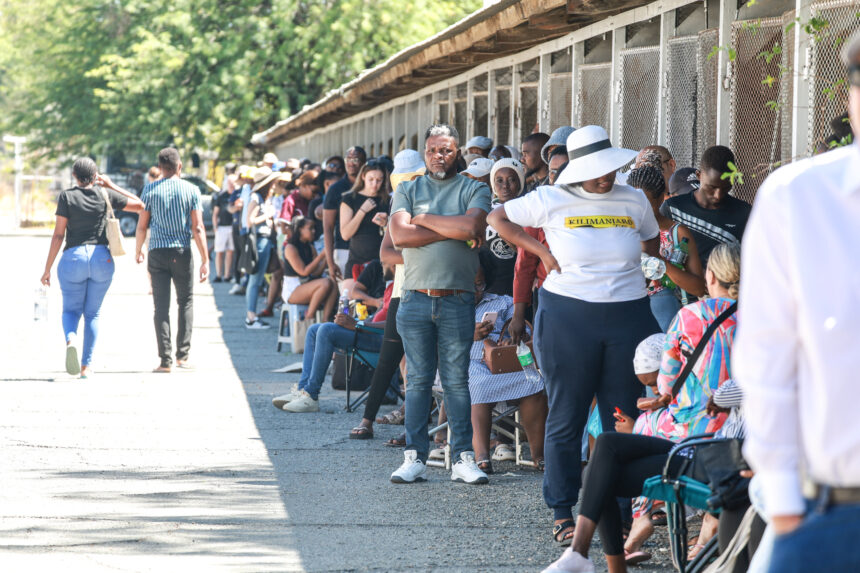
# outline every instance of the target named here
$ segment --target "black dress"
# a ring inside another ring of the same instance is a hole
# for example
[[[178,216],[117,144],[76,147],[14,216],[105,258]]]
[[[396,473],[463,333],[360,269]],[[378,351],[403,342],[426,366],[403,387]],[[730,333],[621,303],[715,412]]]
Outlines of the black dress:
[[[354,265],[360,265],[379,258],[379,252],[383,237],[383,228],[371,221],[377,213],[388,213],[389,203],[387,199],[383,202],[379,198],[375,198],[377,203],[375,207],[364,215],[359,227],[349,242],[349,255],[346,267],[348,278],[352,278],[352,270]],[[368,197],[355,192],[343,193],[341,201],[351,209],[356,214]]]

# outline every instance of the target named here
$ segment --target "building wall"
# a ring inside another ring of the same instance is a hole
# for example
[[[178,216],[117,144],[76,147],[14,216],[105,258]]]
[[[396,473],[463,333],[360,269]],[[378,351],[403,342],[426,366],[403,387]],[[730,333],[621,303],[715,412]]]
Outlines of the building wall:
[[[860,25],[860,0],[768,0],[738,7],[738,0],[664,0],[606,19],[558,39],[475,67],[467,72],[276,146],[279,157],[323,157],[342,153],[351,145],[363,145],[371,155],[394,154],[401,149],[423,147],[423,131],[433,122],[446,122],[456,126],[464,140],[474,135],[488,135],[498,144],[517,145],[525,135],[537,131],[549,132],[562,125],[603,125],[614,143],[635,149],[654,142],[670,147],[680,166],[695,165],[705,147],[718,143],[734,148],[745,183],[736,186],[736,195],[751,202],[760,183],[777,164],[810,154],[816,143],[829,135],[831,120],[846,109],[847,91],[838,81],[845,73],[838,56],[841,42]],[[828,22],[814,39],[801,28],[813,16]]]

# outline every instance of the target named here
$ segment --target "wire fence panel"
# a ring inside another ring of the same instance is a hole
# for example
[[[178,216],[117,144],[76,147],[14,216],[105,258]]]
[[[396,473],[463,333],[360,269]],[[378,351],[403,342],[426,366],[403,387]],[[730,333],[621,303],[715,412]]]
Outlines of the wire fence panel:
[[[781,117],[778,106],[781,84],[779,80],[781,60],[777,52],[782,46],[783,32],[782,17],[734,22],[731,29],[731,46],[737,56],[731,64],[730,79],[731,89],[730,106],[729,147],[734,151],[737,161],[737,167],[743,174],[743,183],[735,183],[734,195],[752,204],[759,186],[781,158]],[[769,59],[763,54],[777,54]]]
[[[621,76],[621,95],[619,120],[621,147],[638,150],[648,145],[657,144],[659,127],[658,114],[658,104],[660,93],[660,80],[659,71],[660,55],[659,46],[622,50],[620,54]]]
[[[810,65],[809,100],[811,108],[809,116],[809,151],[812,152],[817,144],[830,138],[836,125],[831,125],[847,108],[847,85],[845,81],[845,67],[841,60],[841,51],[845,42],[853,32],[860,28],[860,0],[828,0],[813,3],[810,14],[827,22],[826,27],[817,33],[816,40],[812,41]]]
[[[697,98],[697,68],[698,36],[688,36],[669,39],[667,54],[667,67],[666,143],[678,166],[693,166],[697,164],[700,151],[697,147],[697,115],[698,111]]]
[[[719,87],[719,69],[718,58],[714,51],[718,44],[718,29],[703,30],[698,35],[697,60],[697,120],[696,131],[697,139],[696,146],[700,156],[707,148],[716,144],[717,132],[717,95]]]
[[[486,93],[474,95],[474,108],[475,126],[474,124],[475,135],[481,135],[486,136],[488,127],[488,115],[489,111],[488,104],[488,97]]]
[[[496,89],[495,124],[495,145],[506,145],[510,144],[511,128],[510,121],[511,101],[511,89]]]
[[[549,85],[549,125],[550,133],[559,127],[571,125],[571,106],[572,96],[571,73],[564,74],[554,74],[550,76]]]
[[[577,101],[575,126],[580,127],[591,125],[601,126],[609,132],[611,83],[611,62],[602,64],[592,64],[579,66],[577,73],[576,92]]]
[[[520,127],[521,137],[524,137],[539,130],[538,123],[538,90],[537,86],[530,85],[520,87],[520,97],[519,101],[520,107]]]
[[[795,10],[784,14],[782,19],[783,33],[782,66],[780,81],[780,120],[782,124],[781,135],[781,153],[780,162],[785,163],[793,161],[792,152],[793,133],[794,79],[797,73],[794,62],[794,55],[796,36]]]
[[[465,140],[467,128],[467,107],[468,87],[465,82],[456,86],[454,92],[454,118],[453,125],[457,130],[463,140]]]

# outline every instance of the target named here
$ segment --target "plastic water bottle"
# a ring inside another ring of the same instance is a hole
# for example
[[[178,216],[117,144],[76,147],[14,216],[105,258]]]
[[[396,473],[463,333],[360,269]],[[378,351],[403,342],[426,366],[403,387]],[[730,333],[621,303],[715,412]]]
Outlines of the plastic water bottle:
[[[348,289],[344,289],[341,296],[339,301],[342,313],[350,316],[350,304],[349,293]]]
[[[517,356],[528,381],[535,383],[541,381],[541,376],[535,365],[534,359],[528,346],[521,340],[517,347]]]
[[[642,263],[642,269],[646,279],[651,280],[660,280],[665,275],[666,267],[664,261],[656,257],[646,256],[643,252]]]
[[[34,314],[34,321],[47,321],[48,315],[48,306],[47,289],[43,285],[35,289]]]

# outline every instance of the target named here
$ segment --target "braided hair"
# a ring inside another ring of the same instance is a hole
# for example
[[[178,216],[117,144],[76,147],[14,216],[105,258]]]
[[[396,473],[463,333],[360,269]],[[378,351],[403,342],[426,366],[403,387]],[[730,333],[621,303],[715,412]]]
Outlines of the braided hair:
[[[645,165],[631,170],[627,180],[627,184],[633,187],[641,189],[646,193],[653,198],[657,198],[661,196],[665,193],[665,180],[662,171],[650,165]]]

